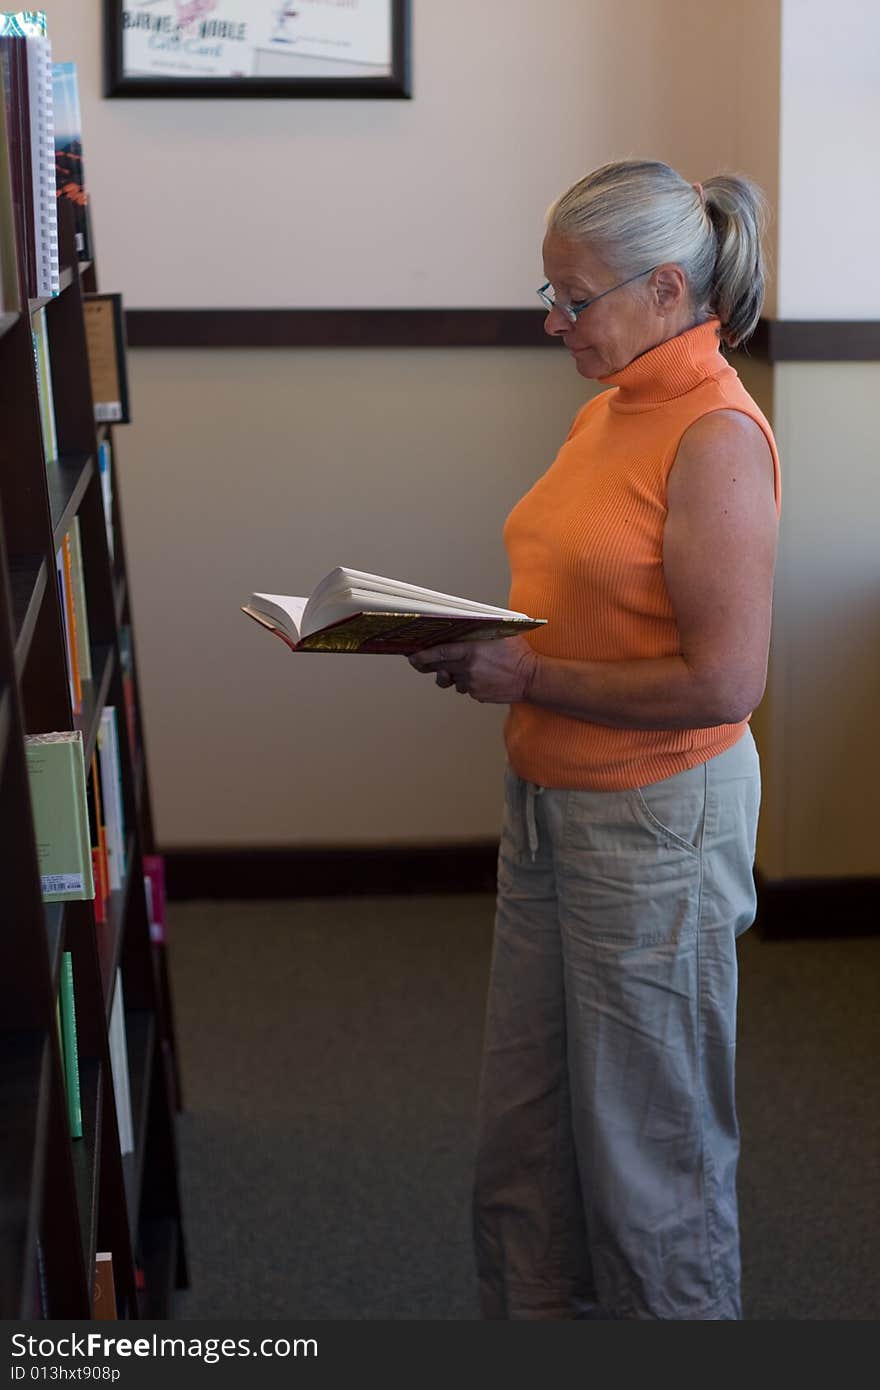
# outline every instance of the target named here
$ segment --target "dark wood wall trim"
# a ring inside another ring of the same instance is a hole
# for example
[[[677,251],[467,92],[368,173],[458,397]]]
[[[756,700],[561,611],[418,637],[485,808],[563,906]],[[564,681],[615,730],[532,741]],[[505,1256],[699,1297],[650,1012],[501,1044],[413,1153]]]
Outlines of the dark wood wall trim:
[[[385,309],[333,310],[261,309],[134,309],[127,312],[127,337],[132,348],[309,348],[528,347],[559,346],[543,332],[544,313],[539,309]],[[880,321],[806,321],[762,319],[746,350],[752,357],[772,363],[786,361],[880,361]]]
[[[753,337],[745,349],[750,355],[771,362],[823,362],[880,361],[880,321],[819,321],[762,319]]]
[[[483,841],[444,846],[338,849],[175,849],[164,852],[168,893],[171,899],[282,899],[320,897],[445,894],[495,891],[498,841]]]
[[[250,347],[316,348],[517,347],[535,347],[551,341],[542,330],[544,315],[539,310],[423,309],[301,310],[287,309],[131,310],[127,311],[127,334],[129,346],[137,348]]]
[[[769,939],[826,938],[877,935],[880,930],[880,878],[874,876],[773,881],[756,872],[755,878],[758,891],[758,911],[756,927],[761,937]]]
[[[498,841],[484,841],[442,846],[359,848],[173,849],[164,852],[169,897],[174,900],[221,899],[280,899],[472,893],[495,894]],[[757,872],[758,910],[755,928],[763,940],[874,935],[880,930],[880,877],[770,881]]]

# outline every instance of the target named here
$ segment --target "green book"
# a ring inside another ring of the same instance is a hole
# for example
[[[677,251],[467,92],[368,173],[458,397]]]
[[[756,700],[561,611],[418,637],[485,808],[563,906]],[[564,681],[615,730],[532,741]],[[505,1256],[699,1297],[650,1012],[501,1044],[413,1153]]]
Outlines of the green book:
[[[72,1139],[82,1138],[82,1123],[77,1044],[72,952],[64,951],[62,957],[60,993],[64,1067],[69,1119]]]
[[[95,898],[82,737],[80,732],[63,731],[26,737],[25,744],[43,899],[48,902]]]

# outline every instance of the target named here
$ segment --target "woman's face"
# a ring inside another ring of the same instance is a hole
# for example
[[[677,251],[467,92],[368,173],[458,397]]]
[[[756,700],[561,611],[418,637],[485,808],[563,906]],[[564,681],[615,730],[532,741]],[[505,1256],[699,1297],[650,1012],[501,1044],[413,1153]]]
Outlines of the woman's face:
[[[582,311],[574,324],[559,308],[548,311],[544,327],[548,335],[560,337],[572,355],[579,374],[588,379],[597,379],[614,373],[670,335],[668,315],[658,311],[657,297],[651,290],[651,276],[646,273],[644,277],[622,286]],[[599,257],[583,246],[554,232],[548,232],[543,243],[544,273],[560,302],[571,303],[591,299],[616,285],[620,281],[603,263]]]

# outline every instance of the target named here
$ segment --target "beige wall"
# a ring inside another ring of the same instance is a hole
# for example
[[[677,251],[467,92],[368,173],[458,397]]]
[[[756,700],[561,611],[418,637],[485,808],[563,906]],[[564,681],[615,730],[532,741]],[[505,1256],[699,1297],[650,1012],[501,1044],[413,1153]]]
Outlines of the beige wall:
[[[758,863],[771,879],[877,874],[880,870],[880,754],[873,719],[880,686],[880,553],[876,520],[880,503],[876,417],[880,363],[791,363],[775,368],[773,417],[783,468],[783,512],[776,584],[770,681],[756,724],[763,744],[766,793]],[[880,195],[868,172],[876,166],[876,132],[880,125],[877,61],[880,54],[880,8],[871,0],[841,0],[832,7],[814,0],[783,0],[781,33],[777,291],[780,318],[857,319],[880,317],[880,280],[873,229],[880,211]]]
[[[510,503],[547,465],[586,389],[561,354],[547,351],[370,352],[133,352],[130,360],[135,424],[116,433],[158,836],[162,844],[413,843],[491,836],[497,832],[501,713],[439,690],[398,662],[295,659],[237,612],[251,589],[304,590],[338,562],[502,602],[508,581],[499,530]],[[123,290],[129,306],[531,305],[540,270],[540,221],[551,198],[592,165],[629,154],[666,158],[693,179],[733,165],[751,173],[775,196],[779,0],[557,0],[551,11],[519,0],[415,0],[413,102],[102,101],[99,6],[91,0],[48,0],[55,54],[79,64],[88,172],[103,288]]]
[[[87,161],[103,280],[124,292],[129,307],[290,305],[295,307],[532,305],[540,266],[540,226],[545,207],[566,185],[599,162],[629,155],[667,158],[693,180],[747,157],[760,178],[775,182],[772,140],[754,139],[752,125],[771,117],[776,88],[771,61],[779,0],[555,0],[550,8],[518,0],[413,0],[413,101],[102,100],[101,6],[93,0],[47,0],[55,56],[76,59],[80,72]],[[723,51],[725,100],[719,101],[718,53]]]
[[[880,124],[880,4],[875,0],[783,0],[780,123],[779,317],[801,319],[875,319],[880,317],[880,275],[876,230],[880,216],[880,183],[877,178],[877,131]]]
[[[776,591],[774,677],[769,704],[773,802],[765,820],[765,871],[773,877],[817,877],[880,872],[880,750],[875,727],[880,684],[880,548],[877,521],[880,493],[875,405],[880,386],[880,364],[789,364],[778,365],[775,375],[776,429],[785,462],[784,501]]]
[[[371,350],[316,353],[291,351],[135,353],[133,391],[139,417],[120,455],[153,792],[162,844],[367,844],[450,841],[490,836],[498,830],[501,707],[480,706],[417,675],[403,659],[295,656],[238,611],[252,590],[307,592],[338,562],[503,605],[509,581],[499,533],[504,514],[553,455],[584,392],[558,355],[545,350],[380,352]],[[182,447],[198,427],[198,449]]]

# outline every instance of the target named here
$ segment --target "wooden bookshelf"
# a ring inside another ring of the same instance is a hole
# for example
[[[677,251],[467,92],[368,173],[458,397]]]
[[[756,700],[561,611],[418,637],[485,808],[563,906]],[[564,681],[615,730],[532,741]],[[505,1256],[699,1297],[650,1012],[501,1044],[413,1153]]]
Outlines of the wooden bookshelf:
[[[0,954],[0,1318],[91,1318],[96,1250],[112,1251],[118,1313],[124,1318],[173,1313],[173,1291],[188,1282],[175,1146],[175,1109],[180,1093],[165,949],[152,944],[143,881],[143,856],[155,850],[136,670],[134,747],[127,730],[120,631],[131,626],[131,587],[127,580],[116,451],[113,455],[113,555],[108,544],[99,466],[99,444],[113,441],[113,428],[95,424],[85,338],[83,295],[98,289],[95,262],[77,263],[71,205],[59,203],[61,291],[54,299],[32,301],[20,312],[0,313],[0,376],[4,384],[0,438],[0,795],[6,900]],[[92,901],[42,902],[24,739],[25,734],[80,729],[88,768],[104,706],[117,709],[123,804],[127,838],[124,883],[108,900],[106,922],[96,923]],[[74,518],[79,522],[92,669],[78,714],[72,710],[55,555]],[[83,1137],[71,1140],[56,1009],[63,951],[73,958]],[[121,1155],[108,1033],[118,967],[122,975],[135,1151]],[[47,323],[59,458],[47,462],[44,455],[32,330],[33,315],[43,306]]]

